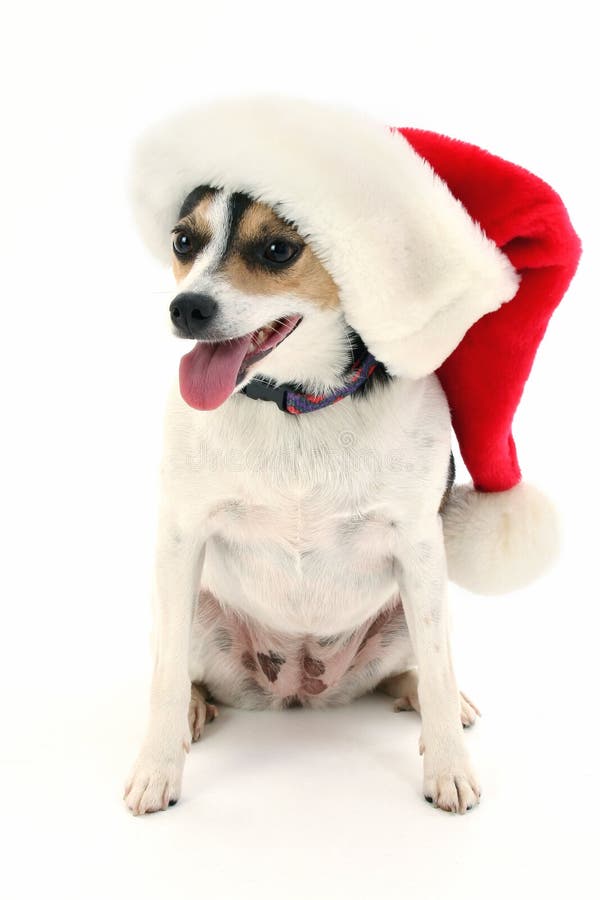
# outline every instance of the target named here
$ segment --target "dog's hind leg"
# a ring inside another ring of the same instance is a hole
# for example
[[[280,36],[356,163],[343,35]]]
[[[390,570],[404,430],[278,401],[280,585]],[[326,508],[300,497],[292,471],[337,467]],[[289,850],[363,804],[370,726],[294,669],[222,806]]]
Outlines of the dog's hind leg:
[[[384,680],[377,686],[378,690],[394,698],[394,711],[403,711],[414,710],[420,714],[420,707],[418,695],[418,678],[417,669],[413,668],[397,675],[392,676]],[[460,694],[461,721],[464,728],[474,725],[477,717],[481,715],[479,708],[461,691]]]
[[[218,710],[216,706],[208,700],[208,692],[204,685],[197,683],[192,683],[191,688],[191,693],[188,716],[192,742],[198,741],[202,735],[205,724],[210,722],[218,716]]]

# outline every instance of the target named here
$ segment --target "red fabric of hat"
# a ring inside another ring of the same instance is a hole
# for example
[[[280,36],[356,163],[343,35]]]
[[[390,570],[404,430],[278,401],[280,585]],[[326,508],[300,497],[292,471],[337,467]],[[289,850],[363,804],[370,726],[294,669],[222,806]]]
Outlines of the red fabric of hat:
[[[400,129],[414,149],[427,160],[471,216],[508,257],[520,276],[519,290],[513,299],[475,323],[437,373],[447,395],[462,456],[477,490],[491,492],[507,490],[518,484],[521,476],[511,428],[514,415],[537,350],[551,315],[567,288],[579,261],[581,246],[561,199],[544,181],[525,170],[473,145],[430,132],[413,129]]]

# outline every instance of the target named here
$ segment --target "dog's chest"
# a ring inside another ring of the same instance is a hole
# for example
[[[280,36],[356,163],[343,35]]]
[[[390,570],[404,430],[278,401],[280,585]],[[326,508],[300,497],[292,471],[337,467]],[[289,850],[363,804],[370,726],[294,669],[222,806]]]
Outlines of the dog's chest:
[[[375,486],[370,492],[368,482],[360,492],[346,483],[341,475],[335,484],[287,484],[281,485],[253,480],[252,485],[234,485],[231,496],[215,501],[208,513],[209,529],[212,540],[224,546],[251,548],[255,555],[261,546],[268,546],[273,553],[278,553],[306,575],[310,572],[310,561],[320,554],[332,558],[344,554],[364,563],[386,546],[392,536],[395,524],[383,503],[377,504]]]
[[[440,395],[436,385],[393,385],[372,402],[354,406],[348,402],[297,421],[276,409],[241,397],[228,409],[195,419],[179,404],[170,427],[175,439],[169,489],[185,527],[201,530],[207,546],[201,585],[228,607],[255,620],[265,627],[290,634],[331,635],[363,624],[387,603],[397,588],[395,565],[399,535],[414,521],[425,490],[441,498],[449,451],[447,414],[431,415]]]
[[[214,503],[208,514],[209,534],[203,583],[232,607],[255,617],[266,625],[292,631],[326,633],[355,625],[366,617],[375,602],[383,602],[393,589],[392,553],[395,525],[386,509],[376,509],[368,482],[359,491],[339,474],[334,482],[325,478],[319,483],[304,484],[293,479],[276,486],[271,480],[252,479],[251,485],[239,483],[230,496]]]

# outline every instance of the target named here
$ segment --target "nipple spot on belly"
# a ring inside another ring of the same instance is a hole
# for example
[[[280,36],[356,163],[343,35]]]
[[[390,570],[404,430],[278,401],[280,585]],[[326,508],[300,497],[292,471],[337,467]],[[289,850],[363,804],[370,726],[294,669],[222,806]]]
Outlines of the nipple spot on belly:
[[[310,676],[317,677],[321,675],[325,672],[325,664],[320,660],[318,660],[306,654],[303,659],[303,667],[305,672]]]
[[[272,683],[277,680],[281,666],[285,663],[285,657],[282,656],[274,651],[269,651],[268,654],[260,652],[257,653],[257,657],[260,667],[267,678]]]
[[[253,657],[250,651],[245,651],[242,656],[241,660],[244,667],[249,671],[255,672],[259,670],[256,662]]]
[[[322,680],[315,678],[305,678],[302,682],[302,689],[307,693],[311,695],[315,695],[320,693],[325,690],[327,686]]]

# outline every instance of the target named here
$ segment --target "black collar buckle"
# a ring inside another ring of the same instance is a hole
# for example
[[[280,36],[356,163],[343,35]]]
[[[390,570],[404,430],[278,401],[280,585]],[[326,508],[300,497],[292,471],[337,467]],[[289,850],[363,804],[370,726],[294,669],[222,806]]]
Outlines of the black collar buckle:
[[[273,382],[255,378],[250,381],[240,392],[252,399],[266,400],[275,402],[279,409],[283,411],[287,411],[287,395],[290,385],[286,384],[277,385]]]

